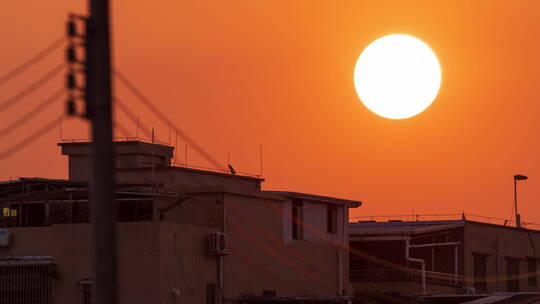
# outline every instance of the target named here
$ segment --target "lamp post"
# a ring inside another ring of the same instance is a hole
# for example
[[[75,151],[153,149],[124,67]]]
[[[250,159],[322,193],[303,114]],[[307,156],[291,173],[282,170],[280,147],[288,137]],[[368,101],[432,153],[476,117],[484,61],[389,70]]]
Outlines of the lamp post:
[[[518,174],[514,175],[514,199],[516,219],[516,227],[519,228],[521,227],[520,220],[520,216],[518,212],[517,203],[517,181],[523,180],[527,180],[529,178],[526,176]]]

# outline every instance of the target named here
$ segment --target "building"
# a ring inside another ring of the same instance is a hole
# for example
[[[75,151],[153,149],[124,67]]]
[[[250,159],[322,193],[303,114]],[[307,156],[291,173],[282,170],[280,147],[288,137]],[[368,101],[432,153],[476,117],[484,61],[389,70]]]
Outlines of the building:
[[[478,294],[508,292],[538,292],[540,287],[538,280],[538,256],[537,249],[540,244],[540,231],[461,219],[459,220],[425,221],[399,221],[377,222],[373,221],[350,223],[350,276],[353,292],[358,294],[369,291],[392,292],[404,295],[437,294]]]
[[[172,147],[137,141],[115,142],[116,158],[119,282],[119,303],[217,303],[221,300],[246,296],[287,297],[305,296],[318,297],[334,297],[349,294],[348,264],[348,209],[360,206],[361,202],[301,193],[261,190],[261,178],[171,165]],[[92,278],[90,255],[88,183],[89,144],[85,143],[59,143],[69,162],[69,180],[22,178],[0,183],[0,275],[0,304],[9,303],[89,303]]]

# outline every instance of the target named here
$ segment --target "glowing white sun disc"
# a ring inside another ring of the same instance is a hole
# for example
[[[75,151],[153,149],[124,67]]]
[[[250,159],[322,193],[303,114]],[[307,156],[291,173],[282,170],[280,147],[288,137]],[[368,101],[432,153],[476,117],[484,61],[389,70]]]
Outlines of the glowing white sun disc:
[[[437,57],[427,44],[418,39],[408,35],[394,34],[377,39],[364,49],[357,61],[354,72],[354,81],[357,94],[365,106],[373,112],[380,116],[392,119],[402,119],[414,116],[422,112],[433,102],[439,91],[441,80],[441,70]]]

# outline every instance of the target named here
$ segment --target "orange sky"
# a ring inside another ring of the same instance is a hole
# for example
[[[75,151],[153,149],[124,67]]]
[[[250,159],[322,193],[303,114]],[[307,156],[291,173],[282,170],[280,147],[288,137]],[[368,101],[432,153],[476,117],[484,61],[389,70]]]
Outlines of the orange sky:
[[[469,213],[509,218],[513,197],[512,175],[519,172],[531,178],[520,186],[520,211],[524,221],[540,222],[540,190],[539,136],[540,92],[536,84],[540,74],[540,1],[261,1],[160,0],[156,1],[113,1],[114,65],[131,79],[182,128],[212,155],[225,164],[228,151],[236,170],[259,173],[259,142],[263,143],[265,188],[298,191],[363,200],[366,204],[351,215],[430,213]],[[394,121],[375,116],[361,104],[354,91],[353,70],[358,54],[373,40],[390,33],[404,33],[418,37],[431,46],[441,62],[443,81],[438,98],[424,113],[411,119]],[[62,35],[67,12],[86,12],[86,0],[27,1],[3,1],[0,5],[0,74],[11,69]],[[14,156],[0,160],[0,179],[19,176],[66,177],[67,164],[56,146],[60,133],[55,130]],[[58,52],[27,73],[0,87],[0,102],[12,96],[63,59],[63,52]],[[11,109],[0,113],[3,127],[63,85],[63,78],[59,78]],[[2,151],[39,128],[62,111],[63,104],[59,102],[40,117],[30,121],[15,134],[0,139]],[[168,141],[168,128],[144,108],[138,100],[117,85],[116,95],[130,105],[147,125],[155,127],[160,138]],[[85,123],[75,120],[63,124],[63,138],[86,138]],[[204,159],[191,152],[189,163],[206,166]],[[119,121],[135,133],[134,125],[119,112]]]

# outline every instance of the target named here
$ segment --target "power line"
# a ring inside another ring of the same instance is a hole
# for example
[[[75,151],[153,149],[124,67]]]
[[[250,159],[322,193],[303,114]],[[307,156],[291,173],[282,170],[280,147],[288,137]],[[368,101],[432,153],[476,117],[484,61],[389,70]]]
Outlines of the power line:
[[[25,62],[9,72],[1,76],[0,77],[0,85],[8,81],[12,78],[23,72],[27,69],[41,60],[63,45],[66,38],[62,37],[55,41],[43,50],[35,55]]]
[[[8,149],[1,153],[0,154],[0,160],[2,160],[32,143],[39,138],[52,130],[58,124],[59,120],[62,116],[59,116],[50,122],[33,134],[32,134]]]
[[[115,120],[114,124],[114,128],[118,130],[125,138],[129,138],[129,133],[128,129],[116,120]]]
[[[136,96],[157,116],[167,125],[171,120],[158,109],[141,91],[120,72],[117,70],[112,71],[122,83]],[[218,168],[223,168],[223,166],[209,154],[193,140],[187,136],[187,134],[175,125],[171,123],[171,127],[182,137],[183,137],[185,142],[191,146],[202,156],[214,166]]]
[[[117,98],[114,99],[114,104],[118,106],[121,111],[126,114],[131,121],[136,124],[139,124],[139,126],[142,131],[147,137],[151,137],[151,130],[144,125],[139,122],[139,123],[137,121],[137,117],[122,101]]]
[[[49,80],[63,70],[64,66],[64,62],[55,67],[38,80],[8,100],[0,104],[0,112],[8,108],[27,95],[34,91],[40,87]]]
[[[60,89],[49,97],[41,102],[39,105],[9,125],[0,130],[0,138],[10,133],[14,130],[20,125],[26,123],[30,119],[34,117],[44,110],[48,106],[58,99],[64,93],[64,89]]]

